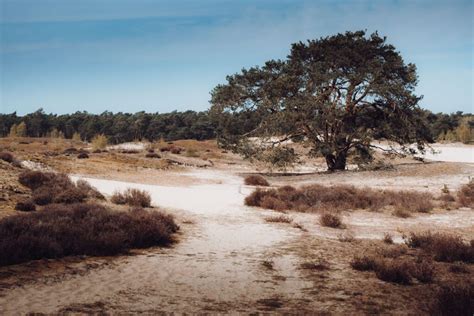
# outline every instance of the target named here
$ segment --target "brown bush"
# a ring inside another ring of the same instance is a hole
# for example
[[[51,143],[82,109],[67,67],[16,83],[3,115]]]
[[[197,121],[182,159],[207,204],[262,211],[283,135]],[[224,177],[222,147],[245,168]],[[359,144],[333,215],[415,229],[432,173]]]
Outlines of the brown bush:
[[[290,223],[294,220],[291,217],[283,215],[278,215],[280,216],[270,216],[265,218],[265,221],[268,222],[285,223]]]
[[[457,194],[458,201],[461,206],[470,207],[474,207],[474,181],[472,180],[467,184],[465,185],[460,188]]]
[[[397,217],[403,218],[407,218],[411,217],[411,213],[409,211],[402,209],[396,209],[392,214]]]
[[[33,190],[37,189],[51,179],[54,175],[55,174],[49,173],[44,173],[40,171],[25,171],[19,175],[19,182],[23,185]]]
[[[0,220],[0,265],[9,265],[42,258],[57,258],[72,255],[112,255],[124,252],[131,248],[143,248],[158,245],[165,245],[172,242],[172,234],[177,231],[178,227],[171,216],[158,212],[139,211],[135,212],[122,212],[112,211],[100,205],[83,203],[68,205],[53,204],[47,206],[44,211],[23,215],[11,216]]]
[[[151,203],[151,197],[148,192],[136,189],[129,188],[122,193],[116,191],[111,198],[111,202],[115,204],[127,204],[131,206],[150,207]]]
[[[474,315],[474,284],[471,282],[466,281],[459,283],[445,284],[437,291],[434,303],[432,307],[432,315],[463,315],[470,316]]]
[[[150,152],[146,154],[145,157],[148,158],[160,158],[162,157],[158,154],[154,152]]]
[[[83,152],[82,152],[78,154],[77,158],[80,159],[88,159],[89,157],[89,155],[87,153]]]
[[[67,204],[78,203],[83,202],[87,197],[87,193],[83,192],[75,187],[71,187],[63,191],[54,194],[53,201],[55,203],[63,203]]]
[[[330,213],[324,213],[320,215],[319,221],[322,226],[334,228],[344,228],[341,217],[339,215]]]
[[[410,212],[427,212],[434,207],[431,201],[432,196],[426,193],[385,191],[366,189],[358,189],[352,186],[343,185],[327,187],[315,184],[315,185],[304,186],[298,189],[290,186],[286,186],[275,189],[268,189],[257,193],[253,192],[248,199],[249,206],[257,206],[264,207],[260,204],[266,200],[263,196],[272,196],[271,204],[276,205],[275,199],[282,201],[279,205],[285,205],[286,209],[298,211],[323,211],[327,209],[337,210],[358,209],[368,209],[372,211],[377,211],[388,205],[393,205],[396,209],[395,214],[400,216],[410,214]]]
[[[433,281],[434,275],[434,267],[433,262],[425,260],[418,263],[412,268],[412,269],[411,273],[414,278],[423,283],[430,283]]]
[[[87,196],[92,198],[101,200],[105,200],[105,198],[103,194],[99,192],[96,188],[90,185],[86,180],[80,179],[76,181],[76,187]]]
[[[318,271],[329,270],[330,268],[329,262],[323,259],[321,259],[314,262],[305,262],[300,265],[301,270],[302,269],[309,270],[316,270]]]
[[[474,244],[465,244],[460,236],[451,235],[439,233],[431,234],[429,231],[424,233],[411,233],[409,237],[405,241],[408,246],[414,248],[420,248],[434,255],[434,259],[438,261],[447,262],[461,261],[470,263],[474,262]]]
[[[21,201],[16,203],[15,208],[15,210],[26,212],[29,212],[36,211],[36,207],[32,200],[24,200],[26,201]]]
[[[393,238],[391,234],[387,233],[385,233],[383,239],[384,243],[389,244],[393,244]]]
[[[181,154],[181,153],[183,150],[183,148],[177,147],[175,147],[173,146],[170,151],[173,154]]]
[[[409,262],[404,260],[388,259],[378,261],[375,268],[376,276],[383,281],[406,285],[411,283],[411,272],[413,268]]]
[[[11,153],[7,152],[0,152],[0,160],[7,161],[5,162],[12,163],[14,161],[14,157]]]
[[[374,257],[372,256],[365,255],[361,256],[355,256],[351,262],[350,263],[351,267],[356,270],[361,271],[373,271],[376,269],[378,260]]]
[[[270,209],[278,211],[282,211],[286,209],[287,209],[287,207],[286,203],[274,197],[270,196],[264,196],[261,201],[260,203],[260,207],[267,209]]]
[[[268,186],[270,185],[268,181],[263,177],[259,175],[252,175],[245,177],[244,182],[246,185],[263,186]]]

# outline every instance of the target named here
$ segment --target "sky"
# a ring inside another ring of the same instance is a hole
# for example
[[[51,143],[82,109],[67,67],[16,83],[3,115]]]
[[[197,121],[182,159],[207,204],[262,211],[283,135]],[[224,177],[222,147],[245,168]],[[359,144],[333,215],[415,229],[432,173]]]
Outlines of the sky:
[[[217,84],[224,83],[226,75],[238,72],[242,69],[262,64],[267,60],[287,57],[292,43],[348,31],[365,30],[370,33],[377,31],[398,49],[406,62],[416,63],[420,80],[415,93],[425,96],[419,105],[435,112],[474,112],[473,83],[473,1],[449,0],[441,1],[403,0],[312,0],[118,0],[0,0],[0,112],[24,114],[42,108],[48,113],[64,114],[83,110],[94,113],[106,111],[121,112],[164,112],[189,110],[205,110],[209,108],[210,92]]]

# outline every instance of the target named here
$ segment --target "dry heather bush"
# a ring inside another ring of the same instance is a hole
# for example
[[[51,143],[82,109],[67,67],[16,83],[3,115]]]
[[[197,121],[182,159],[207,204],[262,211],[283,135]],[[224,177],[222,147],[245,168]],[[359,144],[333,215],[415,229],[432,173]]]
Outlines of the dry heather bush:
[[[114,193],[111,198],[111,202],[115,204],[127,204],[131,206],[150,207],[151,203],[151,197],[148,192],[136,189],[128,188],[123,193],[119,192]]]
[[[19,175],[19,182],[33,190],[32,199],[37,205],[46,205],[52,203],[69,203],[67,204],[83,202],[88,197],[92,198],[103,199],[103,196],[94,188],[89,185],[84,181],[80,181],[76,184],[73,183],[68,176],[64,174],[48,173],[37,171],[26,171]]]
[[[453,273],[469,273],[469,269],[468,269],[466,264],[459,262],[458,262],[451,264],[449,267],[449,271]]]
[[[466,244],[460,236],[451,235],[439,233],[432,234],[431,232],[425,232],[423,233],[411,233],[409,237],[406,237],[405,241],[408,246],[414,248],[420,248],[432,254],[436,261],[448,262],[461,261],[470,263],[474,263],[474,243]]]
[[[411,273],[410,273],[413,269],[411,263],[405,260],[388,259],[384,259],[377,262],[375,269],[376,276],[383,281],[395,283],[402,284],[406,285],[411,283]]]
[[[270,196],[264,196],[261,201],[260,206],[261,207],[267,209],[271,209],[277,211],[283,211],[287,209],[288,208],[285,202],[282,201],[274,197]]]
[[[372,256],[364,255],[362,256],[355,256],[350,263],[351,267],[356,270],[361,271],[374,271],[376,268],[378,260],[374,257]]]
[[[383,257],[390,258],[397,258],[407,253],[408,249],[407,250],[407,246],[403,245],[391,245],[380,249],[379,252]]]
[[[26,212],[29,212],[36,211],[36,207],[32,200],[26,200],[25,201],[21,201],[16,203],[15,208],[15,210]]]
[[[327,213],[320,214],[319,222],[322,226],[334,228],[344,228],[341,217],[339,215],[325,212]]]
[[[300,265],[301,270],[302,269],[309,270],[315,270],[320,271],[329,270],[330,268],[329,262],[323,259],[320,259],[315,262],[305,262]]]
[[[391,234],[387,233],[385,233],[383,239],[384,243],[389,244],[393,244],[393,238]]]
[[[23,185],[33,190],[37,189],[51,179],[54,175],[55,174],[49,173],[45,173],[38,171],[25,171],[19,175],[19,182]]]
[[[457,194],[459,204],[462,206],[469,207],[474,207],[474,181],[472,180],[467,184],[465,185],[460,188]]]
[[[463,282],[443,285],[437,292],[432,309],[432,315],[463,315],[470,316],[474,315],[474,283],[467,281]]]
[[[397,217],[403,218],[407,218],[411,217],[411,213],[409,211],[401,209],[396,209],[392,214]]]
[[[383,191],[368,189],[358,189],[352,186],[344,185],[328,187],[316,184],[314,185],[304,186],[298,189],[290,186],[284,186],[277,189],[268,189],[263,191],[259,189],[250,194],[246,200],[246,205],[253,206],[257,206],[274,209],[281,208],[289,209],[297,211],[323,211],[327,209],[341,210],[346,209],[368,209],[374,211],[379,210],[388,205],[393,205],[399,214],[409,214],[409,212],[428,212],[434,207],[431,201],[432,197],[429,193]],[[277,199],[281,203],[276,203]],[[272,198],[264,198],[267,196]],[[265,206],[261,205],[265,202]]]
[[[244,182],[246,185],[263,186],[268,186],[270,185],[268,181],[263,177],[259,175],[252,175],[245,177]]]
[[[152,152],[150,152],[146,154],[145,157],[148,158],[161,158],[161,157],[158,153]]]
[[[88,159],[89,157],[89,155],[87,153],[83,152],[82,152],[78,154],[77,158],[80,159]]]
[[[434,266],[433,262],[425,260],[424,260],[419,263],[415,264],[412,268],[411,273],[414,278],[423,283],[430,283],[433,281],[434,275]]]
[[[57,258],[72,255],[111,255],[122,253],[131,248],[144,248],[152,246],[169,244],[172,240],[172,234],[177,231],[178,227],[171,216],[158,212],[139,211],[135,212],[122,212],[112,211],[100,205],[84,203],[80,204],[64,205],[56,204],[50,205],[40,212],[36,212],[26,215],[18,215],[5,218],[0,221],[0,265],[9,265],[44,258]]]
[[[11,153],[7,152],[0,152],[0,160],[7,161],[5,162],[12,163],[14,161],[14,157]]]
[[[266,223],[267,222],[284,223],[290,223],[293,221],[291,217],[283,215],[278,215],[280,216],[270,216],[265,218]]]

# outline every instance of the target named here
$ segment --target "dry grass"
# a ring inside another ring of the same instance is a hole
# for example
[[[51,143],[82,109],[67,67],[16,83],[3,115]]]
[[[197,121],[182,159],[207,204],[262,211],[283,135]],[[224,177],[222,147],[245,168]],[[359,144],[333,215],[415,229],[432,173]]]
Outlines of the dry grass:
[[[150,152],[146,154],[145,157],[148,158],[153,158],[158,159],[162,157],[157,153],[153,152]]]
[[[280,215],[276,216],[270,216],[265,218],[266,223],[267,222],[276,223],[290,223],[294,220],[290,217],[285,215]]]
[[[387,233],[385,233],[383,239],[384,243],[389,244],[393,244],[393,238],[391,234]]]
[[[329,262],[323,259],[320,259],[314,262],[305,262],[300,265],[300,268],[306,270],[313,270],[320,271],[329,270],[330,268]]]
[[[469,263],[474,263],[474,243],[468,244],[464,242],[460,236],[437,233],[433,234],[430,232],[425,232],[423,233],[411,233],[409,237],[405,237],[405,241],[408,246],[414,248],[419,248],[433,255],[434,259],[437,261],[448,262],[461,261]]]
[[[342,185],[328,187],[316,184],[314,185],[304,186],[298,189],[290,186],[284,186],[277,189],[269,189],[263,190],[258,188],[245,198],[245,204],[249,206],[256,206],[276,210],[292,210],[306,212],[318,212],[328,210],[368,209],[374,211],[379,210],[387,206],[394,206],[396,214],[409,214],[412,212],[428,212],[433,208],[432,195],[425,193],[402,191],[397,192],[393,191],[386,191],[367,189],[359,189],[352,186]]]
[[[69,205],[49,205],[44,210],[26,215],[16,215],[0,220],[0,265],[9,265],[42,258],[57,258],[72,255],[112,255],[123,252],[131,248],[143,248],[158,245],[164,245],[172,242],[172,235],[178,228],[171,216],[158,212],[137,211],[133,212],[122,212],[112,211],[101,205],[84,203]]]
[[[131,206],[150,207],[151,203],[151,197],[149,193],[141,190],[128,188],[123,192],[115,192],[111,198],[111,202],[115,204],[127,204]]]
[[[246,177],[245,176],[244,182],[246,185],[261,186],[268,186],[270,185],[268,181],[262,176],[258,175],[250,175]]]

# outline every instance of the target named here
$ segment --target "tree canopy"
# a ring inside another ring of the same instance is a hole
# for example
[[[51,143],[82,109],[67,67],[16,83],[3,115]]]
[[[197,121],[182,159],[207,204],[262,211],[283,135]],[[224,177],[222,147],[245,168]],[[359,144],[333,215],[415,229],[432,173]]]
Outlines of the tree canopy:
[[[227,77],[227,83],[219,85],[212,90],[211,113],[216,121],[218,139],[222,145],[249,157],[265,159],[270,151],[286,152],[285,157],[291,157],[291,149],[286,145],[288,140],[303,140],[311,146],[312,152],[324,156],[329,170],[344,170],[349,153],[358,153],[366,157],[371,157],[372,140],[383,138],[400,144],[402,149],[409,151],[406,145],[415,143],[422,152],[427,142],[432,141],[425,114],[417,105],[421,98],[413,93],[418,80],[415,65],[405,63],[399,52],[376,33],[367,36],[365,31],[356,31],[292,44],[290,53],[285,60],[270,60],[260,67],[253,67]]]

